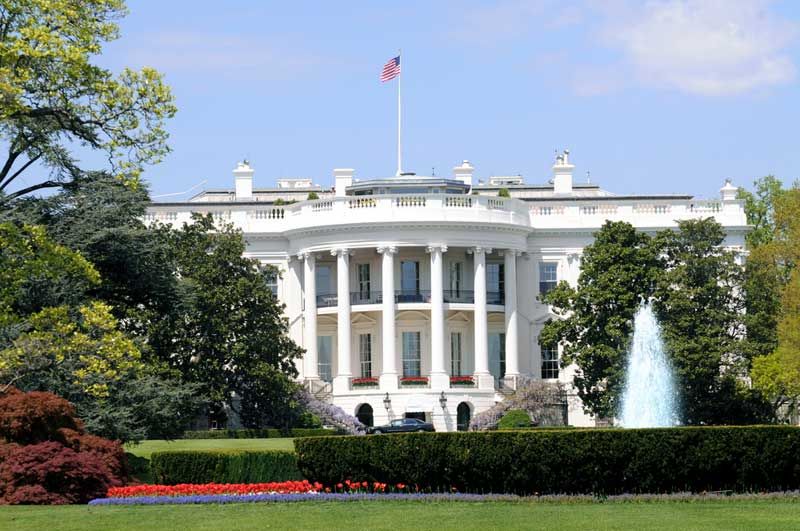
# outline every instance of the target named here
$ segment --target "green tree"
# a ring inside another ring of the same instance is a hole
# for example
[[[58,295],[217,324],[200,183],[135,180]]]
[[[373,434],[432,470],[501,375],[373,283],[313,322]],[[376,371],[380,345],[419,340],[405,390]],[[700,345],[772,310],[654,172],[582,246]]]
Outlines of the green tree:
[[[574,381],[577,391],[587,409],[596,415],[611,417],[617,412],[620,395],[624,385],[624,372],[628,348],[632,333],[632,321],[637,308],[650,296],[656,275],[656,254],[647,235],[636,231],[629,223],[607,221],[595,235],[595,241],[584,249],[577,287],[573,289],[564,281],[544,297],[544,301],[552,305],[554,312],[561,318],[547,322],[539,338],[543,345],[563,343],[563,364],[576,363],[578,368]]]
[[[144,166],[158,162],[168,151],[164,122],[175,114],[172,95],[158,72],[148,67],[138,71],[124,69],[118,76],[92,62],[101,52],[104,44],[117,38],[120,33],[116,21],[128,13],[123,0],[7,0],[0,4],[0,144],[6,147],[5,159],[0,158],[0,192],[6,192],[5,200],[10,200],[40,189],[80,185],[85,172],[81,167],[76,149],[98,151],[109,164],[108,168],[114,175],[135,185]],[[29,168],[39,165],[48,170],[49,176],[34,182]],[[26,175],[25,185],[9,193],[10,187],[21,175]]]
[[[506,188],[501,188],[498,192],[498,197],[505,198],[511,198],[510,193],[508,189]]]
[[[748,372],[739,346],[744,333],[742,316],[743,304],[741,296],[742,270],[733,252],[724,248],[725,232],[721,225],[712,218],[678,222],[678,231],[666,230],[659,233],[654,241],[662,271],[654,292],[655,308],[662,326],[665,343],[675,369],[681,393],[684,422],[688,424],[723,424],[756,422],[765,420],[765,404],[741,382]]]
[[[782,190],[782,182],[771,174],[754,181],[754,193],[740,187],[737,194],[739,200],[744,200],[744,207],[748,223],[752,228],[745,237],[749,248],[754,248],[773,241],[775,232],[775,203]]]
[[[288,324],[283,314],[283,307],[273,295],[266,278],[274,270],[243,256],[246,245],[241,233],[228,225],[215,226],[212,217],[195,215],[193,222],[172,233],[170,243],[177,264],[176,275],[179,280],[180,303],[174,312],[163,320],[150,339],[154,352],[163,360],[181,372],[185,380],[199,384],[202,395],[213,404],[226,404],[238,411],[236,396],[257,403],[252,393],[261,388],[260,380],[276,372],[291,378],[298,375],[293,361],[304,352],[287,336]],[[273,408],[289,407],[284,398],[275,395]],[[261,397],[259,408],[264,411],[266,397]]]

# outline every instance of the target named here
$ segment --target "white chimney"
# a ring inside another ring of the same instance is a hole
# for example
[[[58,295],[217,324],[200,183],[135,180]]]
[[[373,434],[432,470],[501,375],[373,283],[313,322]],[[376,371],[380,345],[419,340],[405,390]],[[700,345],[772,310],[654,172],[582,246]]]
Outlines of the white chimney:
[[[346,196],[346,188],[352,185],[354,172],[355,170],[351,168],[340,168],[333,170],[335,181],[335,193],[336,197],[342,197]]]
[[[732,185],[730,179],[726,179],[725,184],[720,190],[720,196],[723,202],[728,202],[736,200],[738,191],[738,187]]]
[[[474,170],[474,168],[468,160],[463,160],[462,164],[453,168],[454,178],[462,182],[466,185],[470,187],[472,186],[472,182]]]
[[[237,200],[245,200],[252,199],[253,181],[254,170],[250,166],[247,160],[238,163],[236,168],[233,171],[235,179],[235,196]]]
[[[553,175],[554,193],[559,194],[569,194],[572,192],[573,172],[575,166],[569,163],[569,150],[565,150],[562,154],[557,156],[555,164],[553,166]]]

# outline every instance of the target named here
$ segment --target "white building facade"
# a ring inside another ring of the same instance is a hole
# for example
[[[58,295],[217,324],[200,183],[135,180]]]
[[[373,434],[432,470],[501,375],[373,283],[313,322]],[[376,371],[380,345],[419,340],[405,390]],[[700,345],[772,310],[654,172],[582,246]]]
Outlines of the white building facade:
[[[537,298],[563,280],[576,285],[583,250],[606,220],[625,221],[648,233],[677,226],[677,220],[713,217],[726,228],[728,248],[743,250],[747,221],[735,187],[726,182],[717,200],[701,201],[686,195],[627,196],[611,194],[594,185],[573,183],[573,167],[566,151],[556,158],[551,182],[540,185],[525,184],[520,177],[493,177],[473,185],[474,168],[466,161],[453,169],[453,177],[424,177],[408,174],[388,179],[355,181],[353,169],[334,169],[335,187],[330,189],[314,185],[310,179],[280,179],[277,188],[253,189],[253,169],[244,161],[234,171],[235,189],[206,191],[185,202],[152,203],[146,218],[179,225],[190,221],[192,213],[210,213],[244,231],[248,255],[280,270],[273,289],[285,306],[291,337],[307,351],[297,365],[301,379],[315,395],[376,426],[407,415],[432,421],[439,432],[465,428],[472,416],[502,400],[522,376],[561,382],[568,390],[565,421],[574,426],[592,426],[600,422],[585,413],[571,385],[574,368],[559,365],[559,346],[539,344],[541,327],[555,315]],[[497,196],[504,187],[511,198]],[[306,200],[312,191],[319,199]]]

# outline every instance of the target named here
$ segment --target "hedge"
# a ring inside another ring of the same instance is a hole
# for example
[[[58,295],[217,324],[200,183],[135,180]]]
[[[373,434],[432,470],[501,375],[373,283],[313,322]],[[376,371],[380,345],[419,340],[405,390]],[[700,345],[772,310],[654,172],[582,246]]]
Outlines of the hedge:
[[[183,437],[185,439],[239,439],[262,438],[306,437],[341,435],[341,433],[331,429],[317,428],[298,428],[289,431],[289,435],[277,429],[258,429],[214,430],[185,431]]]
[[[277,450],[249,451],[173,451],[155,452],[151,455],[150,464],[153,479],[156,483],[170,485],[182,483],[256,483],[302,479],[303,477],[298,468],[294,452]]]
[[[513,409],[505,413],[498,423],[497,429],[503,429],[526,428],[532,426],[531,418],[527,411],[518,409]]]
[[[445,491],[454,488],[461,492],[535,494],[593,494],[650,493],[720,491],[780,491],[800,488],[800,428],[785,426],[755,426],[751,427],[689,427],[637,430],[593,429],[540,430],[388,435],[353,437],[298,439],[294,441],[300,470],[308,480],[333,485],[346,480],[412,484],[426,490]]]

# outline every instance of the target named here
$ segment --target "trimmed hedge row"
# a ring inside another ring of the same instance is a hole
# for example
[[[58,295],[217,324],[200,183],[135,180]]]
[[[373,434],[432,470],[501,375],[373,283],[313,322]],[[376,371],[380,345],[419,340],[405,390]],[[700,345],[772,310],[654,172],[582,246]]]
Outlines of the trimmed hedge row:
[[[306,437],[341,435],[335,430],[320,428],[297,428],[290,431],[288,435],[277,429],[263,429],[209,430],[185,431],[183,437],[185,439],[235,439],[268,438]]]
[[[174,451],[154,452],[149,461],[153,479],[159,484],[171,485],[183,483],[257,483],[304,479],[297,466],[296,456],[294,452],[277,450],[249,451]]]
[[[420,434],[298,439],[294,441],[300,469],[307,479],[331,485],[347,480],[418,485],[421,489],[450,490],[453,486],[459,491],[528,494],[596,494],[694,492],[727,490],[740,491],[780,491],[800,488],[800,428],[783,426],[747,427],[689,427],[633,430],[603,429],[540,430]]]

